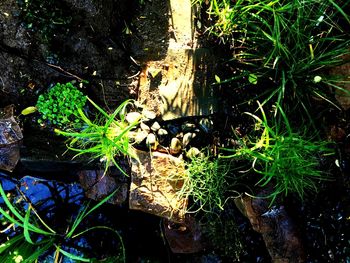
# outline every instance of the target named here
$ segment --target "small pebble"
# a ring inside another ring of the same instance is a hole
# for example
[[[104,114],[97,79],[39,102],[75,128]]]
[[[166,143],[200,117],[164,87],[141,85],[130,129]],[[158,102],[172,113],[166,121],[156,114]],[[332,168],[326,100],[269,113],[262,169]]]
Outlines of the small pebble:
[[[192,131],[196,128],[196,125],[192,123],[186,123],[181,126],[181,127],[183,131],[183,132],[187,132]]]
[[[126,121],[130,124],[131,124],[140,120],[142,116],[139,112],[129,112],[125,117]]]
[[[172,134],[174,136],[180,132],[180,128],[178,126],[169,124],[167,127],[167,128],[171,135]]]
[[[171,154],[175,154],[175,155],[181,152],[182,148],[182,144],[180,140],[177,138],[172,138],[170,146],[170,152]]]
[[[201,128],[204,132],[208,133],[212,130],[213,126],[213,122],[211,120],[207,119],[201,119],[199,123],[199,124]]]
[[[146,144],[148,147],[153,146],[156,144],[157,140],[156,141],[156,136],[153,134],[151,133],[147,135]]]
[[[160,128],[158,131],[158,135],[160,136],[164,136],[169,134],[168,133],[165,129]]]
[[[159,130],[161,127],[159,123],[158,122],[154,122],[151,127],[151,130],[155,132]]]
[[[142,122],[141,121],[140,127],[142,130],[148,133],[150,132],[150,127]]]
[[[136,134],[135,138],[135,142],[138,143],[142,142],[146,137],[147,139],[148,134],[149,133],[143,130],[139,129]]]
[[[188,132],[190,133],[186,133],[183,137],[183,140],[182,141],[183,147],[186,147],[195,136],[196,138],[196,134],[194,133]]]
[[[152,111],[144,109],[142,112],[143,117],[149,120],[152,120],[156,118],[156,113]]]
[[[191,147],[186,154],[186,157],[191,159],[199,155],[200,154],[200,150],[199,149],[195,147]]]

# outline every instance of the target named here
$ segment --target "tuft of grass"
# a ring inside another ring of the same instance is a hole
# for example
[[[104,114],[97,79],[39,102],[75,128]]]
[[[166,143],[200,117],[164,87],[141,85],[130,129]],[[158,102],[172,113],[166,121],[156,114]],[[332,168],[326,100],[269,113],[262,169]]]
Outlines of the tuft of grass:
[[[225,195],[228,189],[228,184],[227,179],[229,172],[229,165],[225,161],[213,158],[207,154],[202,153],[195,157],[192,157],[187,164],[186,173],[182,187],[178,194],[179,198],[189,198],[193,201],[193,205],[188,208],[188,213],[194,213],[200,211],[208,212],[212,213],[218,210],[223,210],[225,202]]]
[[[207,30],[212,35],[224,42],[230,44],[233,55],[231,62],[240,69],[233,77],[221,82],[226,82],[234,80],[242,80],[245,85],[253,88],[257,85],[263,87],[264,91],[260,96],[263,105],[272,99],[272,104],[277,103],[288,114],[300,108],[312,122],[312,117],[309,113],[315,98],[324,100],[339,108],[334,98],[334,90],[338,90],[346,96],[350,95],[339,83],[339,76],[328,76],[327,69],[345,63],[344,56],[349,53],[350,43],[350,34],[348,29],[350,25],[349,11],[350,7],[350,1],[314,0],[239,0],[235,1],[225,0],[208,0],[208,5],[204,5],[204,0],[199,0],[195,1],[205,6],[212,24]],[[341,80],[349,82],[349,78],[345,77]]]
[[[278,196],[286,196],[290,193],[296,193],[302,200],[307,192],[317,192],[318,188],[318,182],[322,180],[329,180],[327,174],[321,170],[319,161],[322,156],[333,154],[333,150],[329,147],[329,143],[324,141],[316,141],[311,138],[306,137],[305,133],[297,133],[292,131],[287,118],[283,111],[279,108],[285,127],[281,127],[281,122],[276,120],[272,127],[268,122],[266,116],[261,104],[259,104],[262,118],[247,112],[256,122],[257,129],[262,132],[258,138],[245,138],[245,140],[241,140],[241,146],[237,149],[223,149],[234,153],[230,155],[222,156],[224,158],[244,159],[251,161],[251,167],[255,175],[259,175],[256,185],[263,187],[269,185],[273,187],[272,193],[266,197],[271,199],[271,204],[275,201]]]
[[[19,262],[28,263],[37,262],[40,256],[44,255],[49,251],[53,253],[54,262],[60,262],[62,256],[81,262],[92,262],[93,259],[71,253],[63,249],[64,244],[68,241],[74,239],[94,230],[102,229],[114,233],[121,244],[121,248],[123,260],[125,263],[125,251],[123,242],[119,233],[110,227],[104,226],[94,226],[83,230],[78,228],[82,222],[92,213],[111,198],[115,193],[115,191],[92,207],[88,205],[82,207],[78,214],[73,221],[71,225],[67,226],[64,233],[57,232],[53,229],[41,218],[36,210],[29,202],[28,210],[17,208],[9,199],[0,182],[0,196],[4,204],[0,208],[0,220],[5,229],[0,232],[10,233],[7,239],[0,243],[0,262]]]
[[[78,132],[72,132],[55,129],[56,134],[62,135],[68,137],[70,141],[67,148],[78,153],[74,156],[89,155],[93,159],[100,159],[105,165],[104,171],[107,172],[109,166],[114,164],[123,174],[127,176],[125,172],[117,162],[115,158],[118,156],[134,156],[134,149],[128,132],[138,125],[140,120],[136,120],[132,123],[128,123],[126,120],[127,107],[132,105],[132,100],[127,100],[120,105],[111,115],[107,113],[89,98],[86,99],[97,109],[100,114],[94,121],[90,120],[81,109],[77,109],[81,120],[85,124],[82,130]]]

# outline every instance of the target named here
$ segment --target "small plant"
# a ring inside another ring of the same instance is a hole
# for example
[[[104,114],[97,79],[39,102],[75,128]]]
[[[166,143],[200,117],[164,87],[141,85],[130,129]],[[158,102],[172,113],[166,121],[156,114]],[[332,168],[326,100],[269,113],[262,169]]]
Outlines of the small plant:
[[[189,207],[187,212],[192,213],[197,212],[201,210],[207,212],[215,212],[217,209],[222,210],[225,202],[225,195],[227,192],[228,185],[227,178],[229,170],[229,167],[224,160],[214,159],[208,155],[202,154],[192,157],[187,165],[186,172],[183,185],[181,189],[178,193],[179,197],[184,198],[190,198],[193,202],[192,207]]]
[[[303,1],[295,0],[239,0],[235,1],[227,0],[196,0],[200,4],[208,3],[207,12],[213,24],[208,28],[208,32],[224,42],[230,44],[233,56],[230,61],[234,64],[235,72],[233,77],[222,82],[235,80],[240,83],[239,88],[248,86],[256,89],[262,87],[263,91],[259,95],[263,105],[269,101],[273,104],[278,103],[287,115],[298,110],[309,120],[314,120],[310,114],[315,98],[324,100],[336,107],[338,106],[334,99],[334,90],[342,91],[340,93],[349,96],[349,92],[342,88],[340,81],[349,81],[345,76],[342,80],[335,76],[329,76],[327,70],[332,67],[345,63],[344,55],[348,54],[350,45],[349,31],[350,19],[349,15],[350,5],[349,1],[317,0],[307,0]]]
[[[261,104],[258,104],[262,114],[262,119],[255,115],[247,113],[255,119],[258,130],[262,130],[261,136],[257,140],[249,138],[241,141],[241,147],[237,149],[224,149],[235,153],[227,156],[222,156],[222,158],[236,158],[249,160],[252,164],[252,168],[255,173],[261,176],[257,181],[257,185],[264,187],[268,185],[273,185],[272,193],[267,197],[272,199],[272,204],[279,195],[286,196],[290,193],[295,193],[302,199],[304,198],[306,191],[312,191],[316,192],[318,190],[317,183],[321,180],[328,180],[327,176],[320,168],[319,159],[321,155],[328,155],[333,154],[333,150],[329,148],[329,143],[321,141],[315,141],[306,138],[306,134],[301,134],[293,132],[290,127],[288,120],[282,109],[278,109],[283,118],[285,128],[284,131],[278,121],[271,127],[268,123],[267,119]]]
[[[25,212],[21,209],[17,208],[15,204],[12,204],[0,182],[0,196],[3,202],[0,208],[0,218],[2,225],[6,229],[1,232],[10,233],[6,241],[0,242],[0,262],[22,262],[27,263],[38,262],[39,257],[45,254],[53,253],[54,262],[61,262],[61,257],[64,257],[81,262],[93,262],[94,259],[84,257],[84,255],[76,255],[64,249],[64,245],[70,240],[80,237],[88,232],[100,229],[110,231],[115,234],[121,244],[122,262],[125,262],[125,254],[123,242],[119,233],[110,227],[104,226],[94,226],[87,229],[78,229],[84,219],[108,200],[115,192],[108,196],[91,208],[87,205],[82,208],[71,224],[65,228],[63,233],[56,231],[49,226],[30,203]]]
[[[86,102],[86,96],[80,91],[70,82],[64,84],[58,83],[54,86],[46,93],[39,96],[36,106],[42,117],[38,121],[42,124],[48,124],[53,126],[62,128],[63,127],[67,128],[70,127],[78,127],[82,125],[78,110],[81,110],[84,106]]]
[[[129,131],[139,124],[139,118],[132,123],[128,123],[126,119],[127,107],[132,105],[132,101],[128,100],[124,102],[111,114],[109,114],[92,101],[91,99],[87,98],[94,107],[99,111],[100,115],[92,122],[84,113],[81,108],[77,108],[78,120],[84,123],[84,127],[78,132],[69,132],[57,129],[54,129],[56,133],[70,138],[70,143],[66,146],[71,150],[77,152],[76,156],[85,154],[90,155],[92,159],[99,159],[105,163],[105,172],[107,172],[109,166],[113,164],[125,175],[127,175],[115,159],[116,156],[133,156],[132,140],[129,135]]]

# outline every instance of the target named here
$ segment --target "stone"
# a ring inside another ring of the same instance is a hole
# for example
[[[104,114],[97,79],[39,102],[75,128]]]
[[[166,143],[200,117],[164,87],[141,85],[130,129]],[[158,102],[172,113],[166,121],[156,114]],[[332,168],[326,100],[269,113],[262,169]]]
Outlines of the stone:
[[[180,131],[180,127],[176,125],[169,124],[168,126],[167,124],[167,128],[171,134],[171,135],[176,136]]]
[[[196,137],[196,134],[194,133],[189,132],[189,133],[184,134],[182,144],[184,148],[189,144],[192,139]]]
[[[159,130],[161,127],[159,123],[158,122],[154,122],[151,127],[151,130],[155,132]]]
[[[128,133],[129,139],[130,137],[131,142],[136,143],[137,143],[137,144],[142,142],[143,140],[147,138],[148,133],[140,128],[135,131],[131,131]]]
[[[126,121],[130,124],[134,123],[140,120],[142,116],[141,113],[137,112],[129,112],[125,117]]]
[[[143,117],[148,120],[152,120],[156,118],[156,113],[153,111],[149,111],[151,110],[144,109],[142,112]]]
[[[12,172],[16,166],[20,157],[19,145],[23,138],[22,132],[18,124],[13,116],[13,106],[11,105],[4,108],[5,109],[0,109],[0,168],[7,171]]]
[[[162,129],[159,129],[157,133],[159,136],[163,136],[168,135],[168,132],[164,129],[160,128]]]
[[[170,248],[173,253],[183,254],[190,253],[197,253],[202,251],[205,249],[205,245],[203,241],[203,237],[201,229],[199,223],[197,223],[193,217],[187,216],[185,222],[179,225],[172,222],[168,220],[163,220],[163,226],[165,237],[168,242]]]
[[[270,200],[262,198],[253,198],[247,195],[240,198],[235,198],[235,203],[238,208],[249,220],[254,230],[261,233],[272,260],[271,262],[287,262],[294,263],[305,262],[305,256],[304,245],[296,226],[287,213],[287,212],[283,206],[278,206],[270,207]],[[257,196],[266,196],[267,191],[257,194]]]
[[[116,190],[118,191],[106,202],[116,205],[121,205],[126,202],[128,194],[128,184],[126,179],[125,181],[125,176],[119,172],[110,169],[105,175],[103,170],[83,170],[78,173],[80,183],[85,192],[86,197],[96,201],[100,201],[101,200]]]
[[[199,124],[201,129],[206,133],[210,133],[213,127],[213,123],[210,119],[204,118],[200,120]]]
[[[131,181],[129,201],[129,205],[130,209],[139,210],[169,219],[175,222],[184,222],[185,214],[188,200],[178,196],[177,192],[180,190],[183,184],[183,179],[185,175],[185,166],[183,161],[168,154],[153,152],[136,151],[136,158],[131,158]]]
[[[150,128],[150,127],[142,122],[140,123],[140,127],[143,131],[147,131],[145,132],[149,133],[151,129]]]
[[[196,127],[196,125],[192,123],[186,123],[181,126],[183,132],[188,132],[193,131]]]
[[[178,138],[174,137],[176,138],[172,138],[170,146],[170,153],[174,155],[178,154],[180,153],[182,149],[182,145],[181,141]]]
[[[191,159],[199,155],[200,154],[200,150],[199,149],[195,147],[192,147],[187,151],[186,156],[187,158]]]
[[[147,135],[146,144],[149,147],[154,147],[156,145],[157,141],[156,136],[152,133],[151,133]]]

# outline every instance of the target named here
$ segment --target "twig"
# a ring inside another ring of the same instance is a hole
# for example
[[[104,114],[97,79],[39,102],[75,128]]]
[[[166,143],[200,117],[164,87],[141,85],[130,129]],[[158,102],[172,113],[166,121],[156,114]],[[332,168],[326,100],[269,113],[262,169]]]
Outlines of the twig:
[[[78,81],[83,82],[84,80],[76,75],[73,74],[63,69],[62,67],[58,66],[48,63],[46,63],[48,66],[59,70],[70,76],[71,76],[77,79]]]

